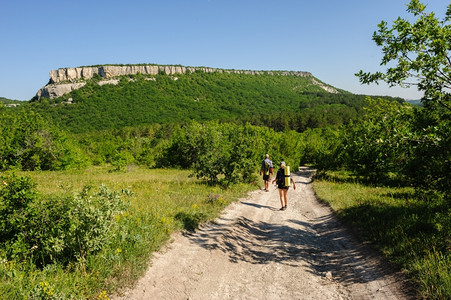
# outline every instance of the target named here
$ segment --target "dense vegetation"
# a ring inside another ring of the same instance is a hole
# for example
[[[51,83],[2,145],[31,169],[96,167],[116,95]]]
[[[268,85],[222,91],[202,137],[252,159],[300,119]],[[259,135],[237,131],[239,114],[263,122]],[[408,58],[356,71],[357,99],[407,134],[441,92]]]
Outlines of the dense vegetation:
[[[15,110],[0,107],[0,169],[3,170],[13,168],[17,168],[25,170],[51,170],[62,169],[82,164],[82,159],[79,158],[83,156],[75,141],[69,139],[67,134],[53,126],[40,115],[31,111],[22,108]]]

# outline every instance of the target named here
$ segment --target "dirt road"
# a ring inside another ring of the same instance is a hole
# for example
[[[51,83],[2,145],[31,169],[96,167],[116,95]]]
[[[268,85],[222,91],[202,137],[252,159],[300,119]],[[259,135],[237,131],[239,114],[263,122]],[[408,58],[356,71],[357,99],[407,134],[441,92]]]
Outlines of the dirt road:
[[[317,201],[311,187],[311,170],[305,168],[293,176],[297,186],[296,190],[290,189],[288,208],[284,211],[279,211],[280,205],[277,191],[274,186],[270,186],[270,192],[258,191],[251,193],[249,197],[229,206],[215,223],[204,226],[193,234],[175,234],[171,242],[152,259],[151,267],[133,290],[124,291],[123,299],[322,299],[408,299],[396,273],[390,271],[377,255],[356,241],[350,233],[337,221],[329,208]]]

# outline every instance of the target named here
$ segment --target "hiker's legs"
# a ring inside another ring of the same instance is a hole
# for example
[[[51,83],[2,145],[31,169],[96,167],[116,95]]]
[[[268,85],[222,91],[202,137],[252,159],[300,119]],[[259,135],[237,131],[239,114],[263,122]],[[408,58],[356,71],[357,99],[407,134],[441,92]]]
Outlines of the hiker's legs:
[[[281,207],[284,207],[283,201],[283,197],[284,189],[279,188],[278,191],[279,189],[279,194],[281,205]]]
[[[269,182],[270,178],[269,175],[264,174],[263,177],[264,184],[265,188],[265,191],[268,191],[269,186]]]
[[[287,200],[288,202],[287,195],[288,189],[283,189],[284,204],[285,205],[281,205],[286,207],[287,205]]]

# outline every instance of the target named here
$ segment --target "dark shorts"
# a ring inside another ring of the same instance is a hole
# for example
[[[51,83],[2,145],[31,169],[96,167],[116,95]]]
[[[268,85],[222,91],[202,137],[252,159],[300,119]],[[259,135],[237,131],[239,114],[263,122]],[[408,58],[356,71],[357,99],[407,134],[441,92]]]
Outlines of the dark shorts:
[[[263,180],[265,181],[269,181],[270,179],[270,175],[265,175],[267,174],[263,175]]]
[[[287,190],[290,188],[286,186],[278,186],[278,189],[283,189]]]

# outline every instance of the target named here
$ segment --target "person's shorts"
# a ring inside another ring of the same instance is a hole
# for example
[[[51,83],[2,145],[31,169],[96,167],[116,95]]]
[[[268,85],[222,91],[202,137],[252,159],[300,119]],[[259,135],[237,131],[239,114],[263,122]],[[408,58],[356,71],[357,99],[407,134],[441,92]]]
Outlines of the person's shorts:
[[[263,180],[265,181],[269,181],[270,179],[270,175],[265,175],[267,174],[263,175]]]
[[[278,186],[278,189],[283,189],[287,190],[290,188],[286,186]]]

